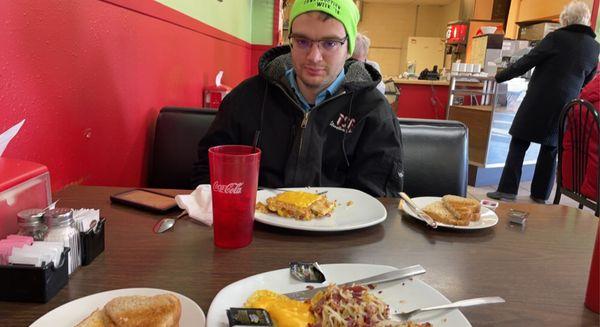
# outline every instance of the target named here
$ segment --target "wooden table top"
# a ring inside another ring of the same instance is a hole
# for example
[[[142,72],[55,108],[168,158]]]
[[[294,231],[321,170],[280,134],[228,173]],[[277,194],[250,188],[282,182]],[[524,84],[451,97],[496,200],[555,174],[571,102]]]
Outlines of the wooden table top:
[[[256,223],[253,244],[243,249],[227,250],[216,248],[213,244],[211,228],[189,220],[180,220],[173,231],[160,235],[153,234],[152,227],[162,217],[110,203],[109,196],[125,189],[112,187],[72,186],[58,193],[56,197],[61,199],[61,206],[99,208],[106,219],[106,249],[91,265],[80,268],[73,273],[68,284],[47,304],[0,302],[0,326],[21,326],[28,325],[47,312],[69,301],[98,292],[119,288],[146,287],[166,289],[183,294],[197,302],[206,314],[212,300],[221,288],[233,282],[254,274],[287,267],[290,261],[298,260],[325,263],[363,263],[389,265],[399,267],[421,264],[428,272],[420,278],[453,301],[480,296],[502,296],[508,303],[461,310],[473,326],[598,326],[598,316],[583,306],[598,218],[572,207],[547,205],[502,203],[496,211],[501,220],[495,227],[482,230],[461,231],[444,229],[432,230],[421,222],[398,212],[398,199],[381,199],[389,213],[386,221],[379,225],[359,230],[335,233],[318,233],[281,229]],[[505,217],[510,207],[530,212],[526,228],[510,224]]]

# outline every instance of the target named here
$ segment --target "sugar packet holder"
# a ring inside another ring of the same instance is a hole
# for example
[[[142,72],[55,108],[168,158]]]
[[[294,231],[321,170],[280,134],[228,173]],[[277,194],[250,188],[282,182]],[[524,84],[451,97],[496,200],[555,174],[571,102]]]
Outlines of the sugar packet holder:
[[[81,248],[81,252],[82,266],[88,265],[99,255],[104,251],[105,247],[105,232],[106,218],[100,218],[99,222],[92,228],[84,232],[80,232]]]
[[[40,267],[13,264],[0,266],[0,301],[33,302],[46,303],[53,297],[68,283],[68,254],[71,248],[65,247],[61,255],[59,263],[55,266],[52,262],[45,263]]]

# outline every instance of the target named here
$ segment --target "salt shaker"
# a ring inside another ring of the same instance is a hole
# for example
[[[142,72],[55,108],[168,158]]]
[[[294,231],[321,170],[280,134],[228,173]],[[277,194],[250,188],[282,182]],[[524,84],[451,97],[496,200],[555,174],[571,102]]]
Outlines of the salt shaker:
[[[34,241],[42,241],[44,240],[48,230],[48,226],[44,222],[44,213],[43,209],[25,209],[27,210],[20,211],[17,215],[17,223],[19,227],[18,235],[30,236],[34,238]]]
[[[70,248],[69,255],[69,267],[68,271],[69,275],[78,267],[81,265],[80,242],[79,232],[77,230],[74,225],[73,209],[65,208],[57,208],[48,211],[44,216],[46,222],[49,227],[48,234],[44,240],[49,241],[62,242],[64,246]]]

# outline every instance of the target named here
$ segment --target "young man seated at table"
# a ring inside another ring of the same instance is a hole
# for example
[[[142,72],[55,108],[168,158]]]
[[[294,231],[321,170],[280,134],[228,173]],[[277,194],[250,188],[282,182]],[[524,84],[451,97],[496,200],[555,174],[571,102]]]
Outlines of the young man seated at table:
[[[399,125],[384,96],[375,88],[382,76],[371,66],[348,58],[354,49],[359,12],[352,0],[296,0],[291,10],[290,45],[273,48],[266,52],[259,61],[259,74],[242,82],[225,97],[215,119],[206,135],[199,143],[198,160],[194,166],[193,185],[210,182],[207,149],[215,145],[233,144],[252,145],[255,135],[259,134],[258,145],[262,152],[260,166],[259,185],[273,188],[315,186],[356,188],[375,196],[397,196],[402,189],[403,178],[401,137]]]

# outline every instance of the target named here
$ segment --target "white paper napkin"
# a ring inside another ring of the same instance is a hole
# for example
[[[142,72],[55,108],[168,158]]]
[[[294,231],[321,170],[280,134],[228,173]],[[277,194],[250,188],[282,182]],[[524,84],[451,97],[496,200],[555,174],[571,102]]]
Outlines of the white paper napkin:
[[[175,199],[179,207],[187,212],[190,217],[203,223],[209,226],[211,226],[213,222],[212,203],[211,184],[200,184],[190,195],[177,195]]]

